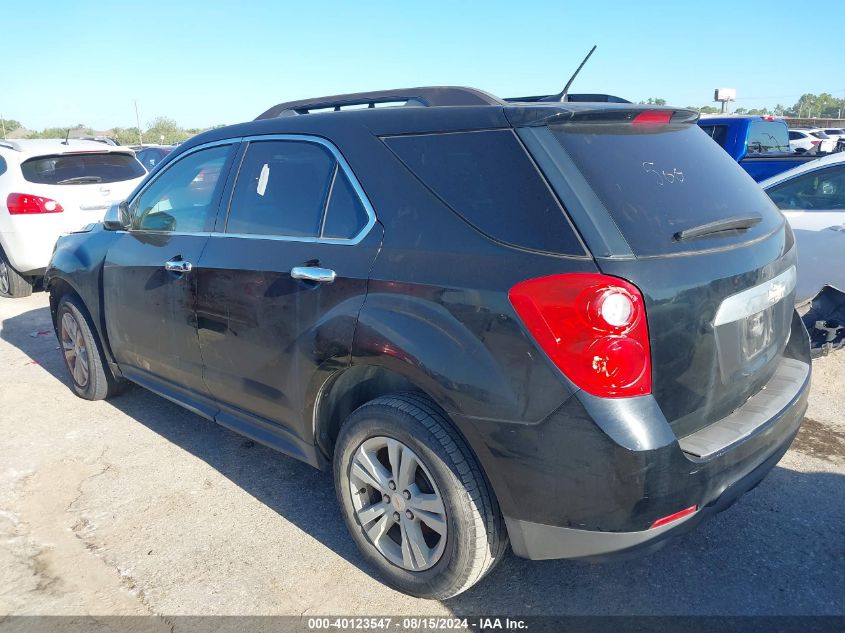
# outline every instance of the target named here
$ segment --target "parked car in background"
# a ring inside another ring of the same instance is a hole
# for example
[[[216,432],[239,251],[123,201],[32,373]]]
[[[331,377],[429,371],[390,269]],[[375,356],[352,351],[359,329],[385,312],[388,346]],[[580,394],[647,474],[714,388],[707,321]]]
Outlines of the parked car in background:
[[[144,145],[135,147],[135,152],[137,160],[144,166],[147,171],[151,171],[158,163],[175,149],[175,146],[163,145]]]
[[[845,152],[845,129],[835,128],[825,128],[823,131],[834,140],[836,144],[833,151],[836,152]]]
[[[821,130],[830,137],[837,141],[845,138],[845,129],[837,128],[825,128]]]
[[[782,211],[793,227],[798,250],[799,272],[795,298],[810,332],[814,355],[825,354],[845,346],[845,251],[845,153],[841,152],[823,157],[761,183],[765,190]]]
[[[794,128],[789,130],[789,146],[797,153],[811,153],[819,154],[832,152],[835,148],[835,142],[822,131],[817,129],[796,129]]]
[[[703,115],[698,122],[699,127],[724,149],[754,180],[759,182],[773,175],[792,168],[812,159],[796,155],[790,145],[789,132],[786,124],[783,120],[770,117],[739,115],[715,116]]]
[[[30,294],[34,283],[44,272],[57,239],[62,233],[79,229],[87,224],[100,221],[108,207],[128,196],[146,173],[131,150],[94,141],[80,140],[39,139],[33,140],[0,141],[0,258],[0,297],[20,297]]]
[[[54,323],[75,393],[93,401],[115,394],[128,379],[224,425],[317,467],[332,470],[342,515],[363,556],[389,584],[413,595],[443,599],[472,587],[502,558],[509,538],[516,555],[533,559],[601,557],[655,547],[728,506],[762,479],[788,449],[806,410],[811,369],[807,335],[793,305],[796,270],[792,231],[774,205],[731,158],[696,128],[696,111],[618,103],[508,102],[470,88],[431,87],[329,97],[276,105],[253,121],[205,132],[187,141],[154,170],[126,203],[110,209],[103,224],[60,238],[46,277]]]
[[[761,182],[762,187],[787,218],[794,229],[811,230],[815,231],[841,225],[845,229],[845,153],[836,153],[815,160]]]

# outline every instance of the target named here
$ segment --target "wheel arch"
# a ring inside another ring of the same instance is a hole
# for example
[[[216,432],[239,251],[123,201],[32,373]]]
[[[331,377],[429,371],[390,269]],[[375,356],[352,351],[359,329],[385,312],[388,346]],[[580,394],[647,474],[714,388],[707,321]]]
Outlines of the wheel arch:
[[[362,405],[381,396],[399,392],[415,392],[430,399],[432,398],[406,375],[380,365],[354,365],[336,373],[324,382],[317,395],[313,413],[313,435],[318,448],[330,460],[334,452],[334,445],[342,424],[353,411]]]
[[[57,316],[58,306],[62,298],[66,295],[73,296],[78,302],[93,326],[93,330],[100,343],[105,354],[108,365],[115,376],[121,375],[118,367],[115,362],[107,339],[104,334],[103,325],[92,311],[79,288],[66,278],[59,275],[52,275],[45,281],[45,288],[49,296],[50,311],[54,329],[58,337],[58,327]]]
[[[444,418],[463,441],[490,486],[491,494],[498,496],[502,489],[494,472],[489,474],[487,466],[491,463],[485,445],[472,424],[458,424],[455,416],[449,413],[413,376],[382,365],[361,364],[352,366],[335,374],[324,382],[316,397],[313,412],[313,437],[318,451],[325,459],[327,464],[331,463],[334,453],[336,439],[345,420],[359,407],[379,397],[401,393],[410,393],[424,398],[440,410]]]

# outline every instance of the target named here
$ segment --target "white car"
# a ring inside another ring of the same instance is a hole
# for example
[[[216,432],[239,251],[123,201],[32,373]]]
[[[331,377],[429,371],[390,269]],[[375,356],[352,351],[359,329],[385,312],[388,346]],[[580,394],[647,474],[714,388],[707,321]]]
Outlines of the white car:
[[[793,229],[816,231],[836,226],[845,225],[845,153],[840,152],[811,161],[792,169],[778,174],[759,183],[786,217]]]
[[[823,131],[836,142],[841,139],[845,139],[845,129],[835,128],[824,128]]]
[[[819,153],[828,153],[834,151],[836,144],[836,140],[829,137],[822,129],[789,129],[789,143],[792,151],[804,153],[815,150]]]
[[[0,139],[0,297],[17,297],[31,295],[33,284],[43,273],[48,264],[57,238],[62,234],[101,220],[109,206],[125,199],[147,173],[131,150],[94,141],[47,139],[9,141]]]

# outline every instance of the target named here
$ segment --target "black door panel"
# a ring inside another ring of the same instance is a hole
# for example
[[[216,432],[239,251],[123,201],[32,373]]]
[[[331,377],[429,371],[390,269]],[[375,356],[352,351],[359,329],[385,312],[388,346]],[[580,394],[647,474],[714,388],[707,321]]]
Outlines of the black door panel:
[[[195,319],[195,285],[193,271],[181,274],[165,270],[165,262],[179,260],[196,264],[209,238],[205,235],[175,235],[138,232],[126,232],[109,251],[104,267],[104,296],[107,328],[116,358],[119,363],[138,368],[193,390],[205,392],[202,380],[202,363],[197,342]]]
[[[204,364],[204,381],[221,410],[217,420],[232,427],[245,423],[257,428],[277,427],[287,443],[312,443],[311,425],[304,411],[308,396],[334,371],[348,365],[357,318],[366,296],[369,273],[381,243],[382,229],[344,159],[335,148],[319,138],[257,138],[248,143],[229,197],[231,201],[222,233],[212,234],[196,272],[198,337]]]
[[[196,329],[196,266],[209,239],[209,231],[214,227],[224,184],[238,143],[211,146],[191,153],[170,164],[131,201],[132,229],[121,235],[110,248],[105,258],[103,274],[103,299],[107,329],[116,359],[130,376],[136,370],[203,397],[209,396],[202,379],[202,363]]]
[[[381,242],[382,228],[377,223],[364,240],[355,245],[214,236],[209,241],[197,274],[197,318],[199,339],[205,368],[204,379],[212,395],[233,415],[256,416],[287,428],[303,440],[311,440],[310,424],[303,420],[306,395],[334,371],[349,364],[350,353],[357,317],[366,295],[368,275]],[[290,269],[299,266],[320,267],[335,271],[337,277],[330,284],[291,278]]]

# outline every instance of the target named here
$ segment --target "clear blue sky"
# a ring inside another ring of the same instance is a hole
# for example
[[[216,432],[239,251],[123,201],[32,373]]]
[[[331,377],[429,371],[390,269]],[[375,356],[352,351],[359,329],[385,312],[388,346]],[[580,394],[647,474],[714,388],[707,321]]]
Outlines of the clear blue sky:
[[[789,18],[801,2],[762,1],[654,2],[643,0],[469,2],[330,0],[312,2],[183,0],[126,2],[14,1],[3,4],[0,113],[31,128],[83,123],[98,129],[136,124],[132,100],[137,98],[143,124],[162,114],[173,118],[185,128],[248,120],[280,101],[337,93],[432,84],[473,85],[503,97],[557,92],[594,42],[600,46],[572,89],[576,92],[611,92],[634,101],[659,96],[678,106],[708,104],[716,87],[736,87],[741,107],[794,103],[803,92],[829,92],[845,98],[845,36],[811,17]],[[841,15],[840,0],[814,3],[815,15]]]

